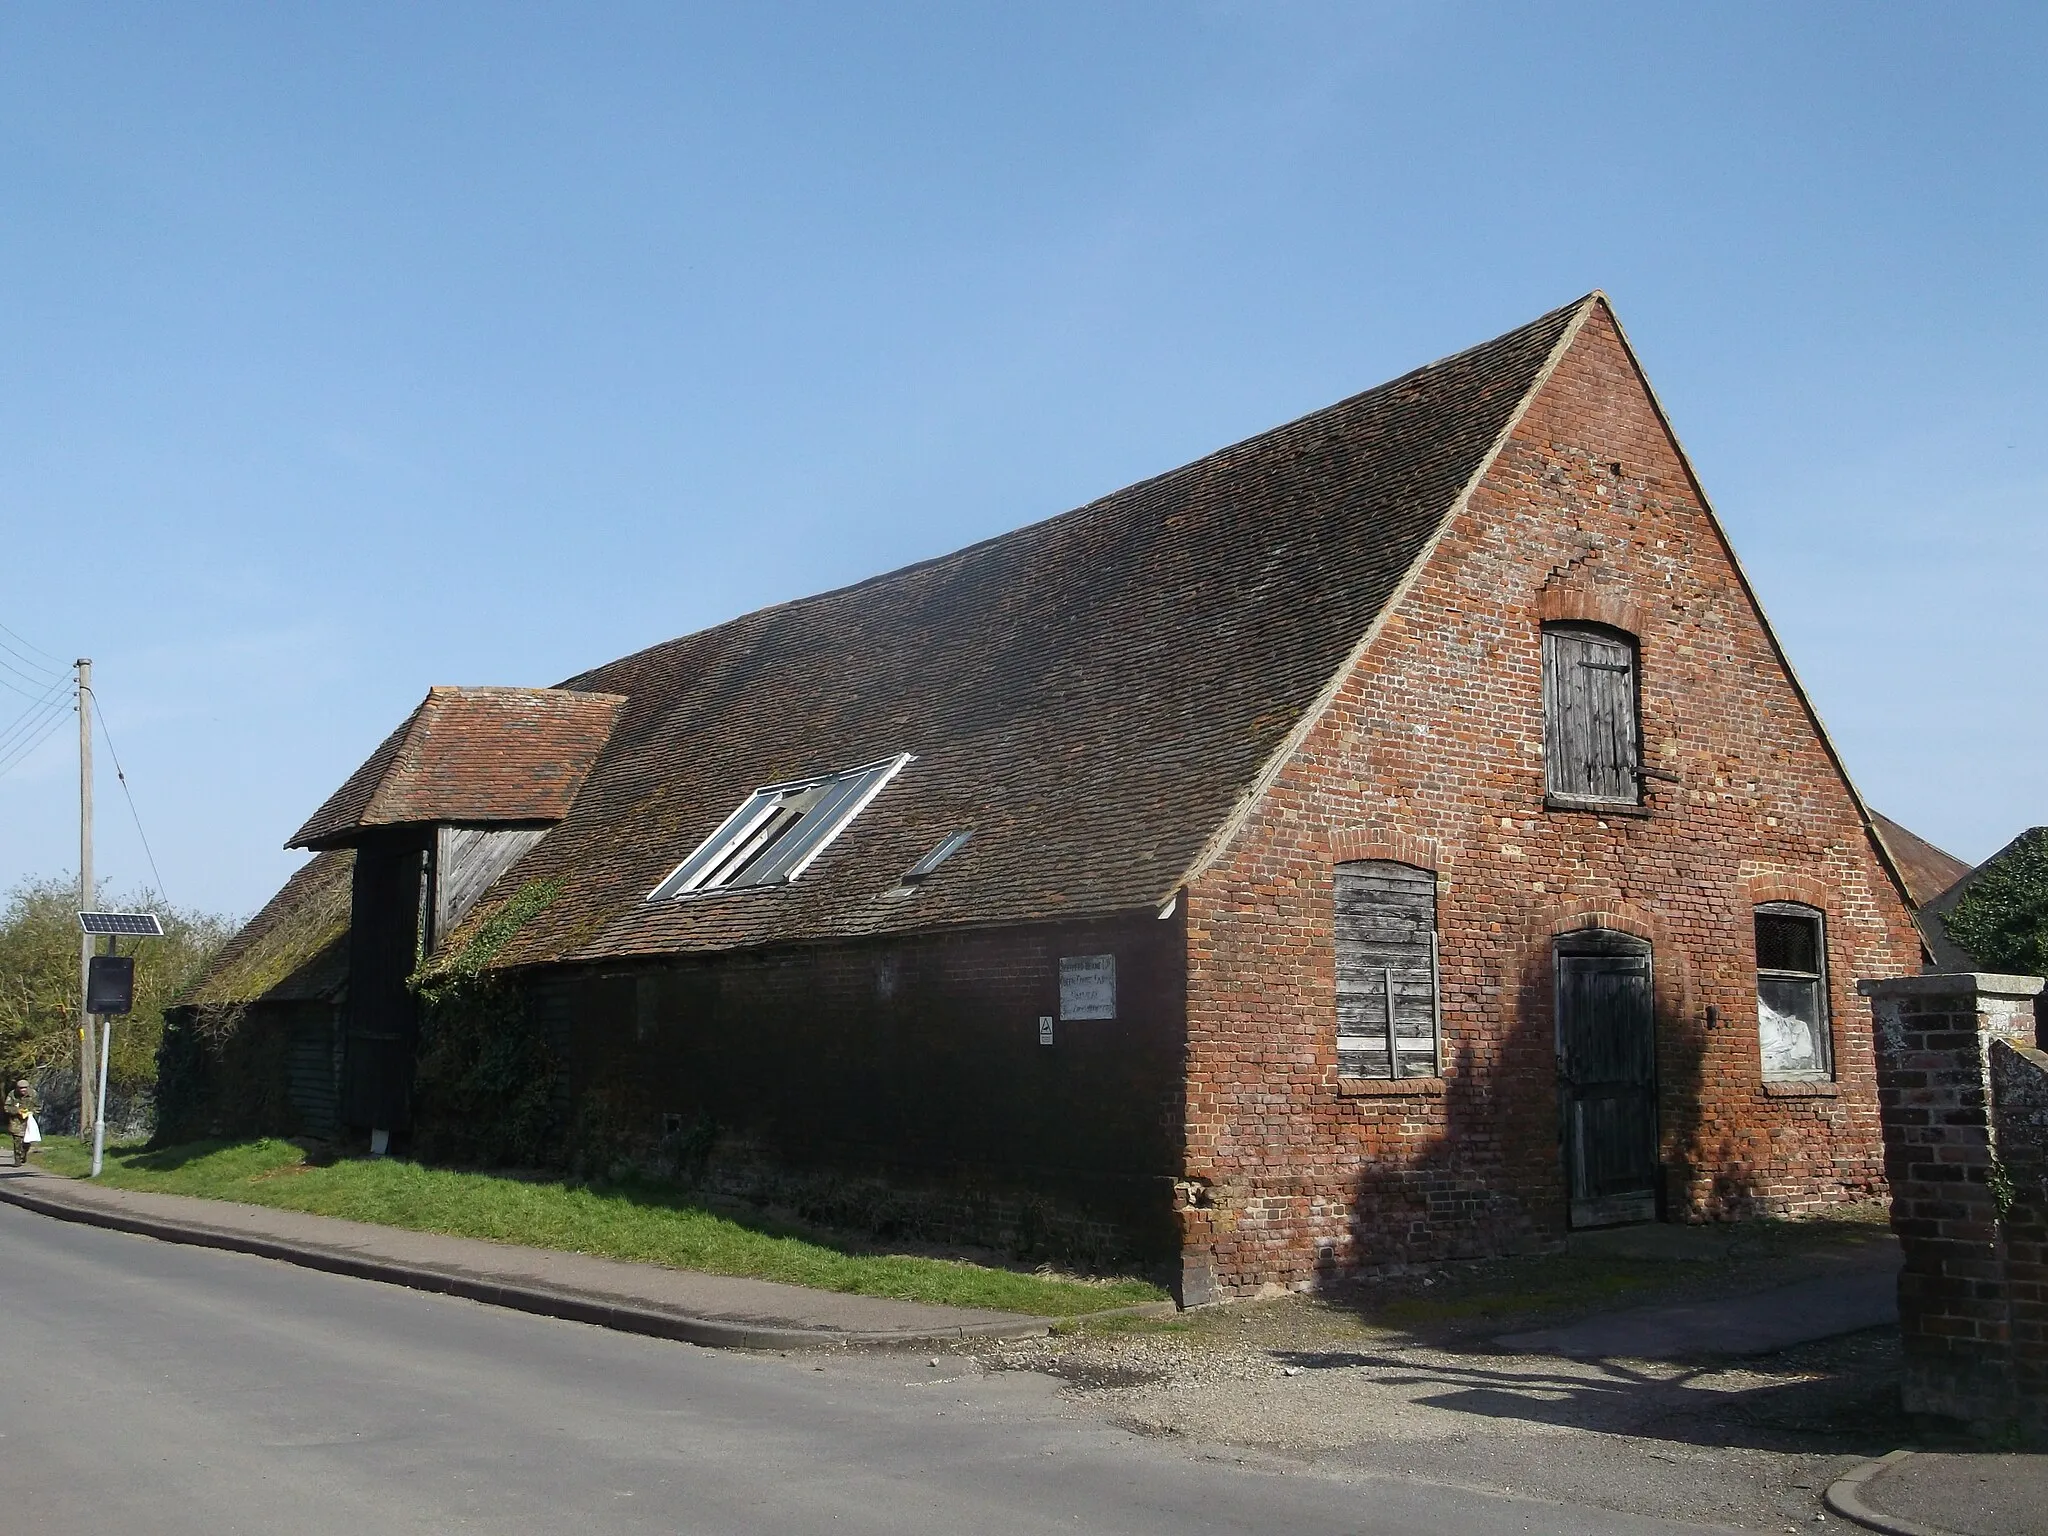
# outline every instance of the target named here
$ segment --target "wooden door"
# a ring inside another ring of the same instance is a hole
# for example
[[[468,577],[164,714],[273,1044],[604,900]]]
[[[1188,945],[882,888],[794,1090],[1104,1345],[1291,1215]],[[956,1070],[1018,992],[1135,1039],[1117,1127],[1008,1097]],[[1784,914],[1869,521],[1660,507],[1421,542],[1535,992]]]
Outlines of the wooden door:
[[[352,883],[348,989],[340,1107],[341,1122],[353,1128],[401,1131],[408,1127],[417,1030],[416,1005],[408,981],[420,962],[425,911],[427,854],[418,834],[403,829],[365,842],[356,849]]]
[[[1620,934],[1592,934],[1561,944],[1556,956],[1557,1045],[1571,1226],[1590,1227],[1656,1219],[1659,1176],[1654,1017],[1650,951],[1642,942]]]

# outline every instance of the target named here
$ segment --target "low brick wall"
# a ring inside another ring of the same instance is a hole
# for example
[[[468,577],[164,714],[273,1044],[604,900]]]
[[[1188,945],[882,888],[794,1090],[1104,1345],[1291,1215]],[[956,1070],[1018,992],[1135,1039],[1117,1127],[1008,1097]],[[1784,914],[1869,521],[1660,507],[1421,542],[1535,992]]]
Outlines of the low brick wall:
[[[2033,1000],[2044,989],[2042,979],[1966,973],[1916,976],[1860,984],[1873,1009],[1879,1100],[1893,1223],[1905,1253],[1900,1285],[1904,1408],[1985,1426],[2017,1424],[2048,1431],[2048,1056],[2040,1048]]]

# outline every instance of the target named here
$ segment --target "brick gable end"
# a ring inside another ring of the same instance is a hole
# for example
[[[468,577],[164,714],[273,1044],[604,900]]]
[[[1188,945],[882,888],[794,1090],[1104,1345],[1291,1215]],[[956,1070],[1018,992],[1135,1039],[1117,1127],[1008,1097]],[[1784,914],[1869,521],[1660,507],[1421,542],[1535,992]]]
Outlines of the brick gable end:
[[[1806,1208],[1878,1192],[1881,1172],[1869,1038],[1857,1024],[1853,981],[1914,970],[1919,950],[1906,907],[1610,314],[1595,303],[1353,671],[1218,857],[1189,887],[1187,1164],[1182,1222],[1188,1258],[1225,1295],[1388,1263],[1511,1250],[1556,1239],[1565,1217],[1552,1021],[1551,941],[1573,926],[1619,927],[1653,944],[1664,1196],[1671,1217],[1694,1220]],[[1391,858],[1437,871],[1445,1074],[1440,1089],[1340,1094],[1335,1060],[1332,864],[1355,857]],[[1558,618],[1608,623],[1638,636],[1644,757],[1678,782],[1650,781],[1645,817],[1545,809],[1540,626]],[[1836,1082],[1767,1093],[1758,1052],[1752,906],[1764,899],[1805,899],[1825,911]]]

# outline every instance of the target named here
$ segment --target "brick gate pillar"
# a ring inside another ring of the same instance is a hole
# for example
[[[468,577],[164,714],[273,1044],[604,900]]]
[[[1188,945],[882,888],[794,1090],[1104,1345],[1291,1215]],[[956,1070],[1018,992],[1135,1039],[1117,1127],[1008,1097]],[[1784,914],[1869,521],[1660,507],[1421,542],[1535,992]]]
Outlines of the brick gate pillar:
[[[2002,1180],[1990,1071],[1994,1041],[2030,1048],[2035,1044],[2034,997],[2044,989],[2040,978],[1963,973],[1924,975],[1858,983],[1873,1010],[1879,1104],[1893,1225],[1905,1253],[1899,1293],[1904,1363],[1902,1389],[1905,1409],[1976,1422],[2007,1420],[2016,1410],[2011,1316],[2000,1227]]]

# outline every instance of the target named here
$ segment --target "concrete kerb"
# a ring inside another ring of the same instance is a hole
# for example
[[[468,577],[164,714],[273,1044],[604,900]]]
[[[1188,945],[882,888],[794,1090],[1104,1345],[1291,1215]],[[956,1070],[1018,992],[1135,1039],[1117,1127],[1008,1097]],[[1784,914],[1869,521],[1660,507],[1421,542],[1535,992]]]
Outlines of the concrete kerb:
[[[430,1267],[365,1257],[360,1253],[91,1207],[37,1195],[12,1182],[0,1184],[0,1200],[49,1217],[181,1244],[249,1254],[326,1272],[471,1300],[488,1305],[706,1347],[768,1351],[849,1347],[917,1349],[974,1339],[1043,1337],[1057,1327],[1120,1316],[1166,1316],[1177,1311],[1172,1301],[1117,1308],[1067,1318],[1027,1317],[1015,1321],[971,1323],[938,1330],[864,1332],[782,1327],[693,1316],[665,1308],[596,1295],[451,1273]]]
[[[1873,1478],[1915,1454],[1911,1449],[1898,1449],[1878,1459],[1865,1462],[1831,1483],[1825,1492],[1823,1503],[1835,1514],[1888,1536],[1960,1536],[1955,1532],[1884,1513],[1873,1508],[1863,1497],[1863,1489]]]

